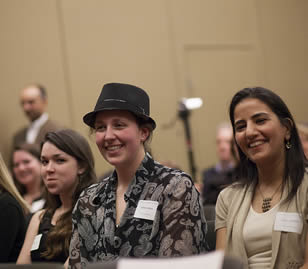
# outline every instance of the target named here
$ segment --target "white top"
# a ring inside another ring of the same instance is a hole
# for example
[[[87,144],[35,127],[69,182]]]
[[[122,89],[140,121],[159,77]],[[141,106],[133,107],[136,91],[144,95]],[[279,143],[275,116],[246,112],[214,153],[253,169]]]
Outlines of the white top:
[[[46,201],[44,200],[46,199],[41,198],[43,199],[36,200],[32,202],[30,210],[31,213],[34,213],[42,209],[43,209],[44,206]]]
[[[251,206],[244,225],[243,230],[243,237],[247,254],[248,259],[249,269],[261,269],[270,268],[272,256],[272,232],[276,214],[278,210],[278,203],[273,208],[268,211],[264,213],[259,213],[255,212]]]
[[[48,115],[47,113],[43,113],[40,117],[31,123],[27,130],[26,137],[26,142],[32,144],[34,143],[37,136],[41,127],[46,123],[48,119]]]

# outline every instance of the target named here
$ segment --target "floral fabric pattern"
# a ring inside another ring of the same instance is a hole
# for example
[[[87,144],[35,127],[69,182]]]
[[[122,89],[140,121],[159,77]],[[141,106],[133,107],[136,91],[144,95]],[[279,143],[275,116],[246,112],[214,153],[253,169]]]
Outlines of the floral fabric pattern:
[[[189,176],[181,171],[166,167],[154,161],[150,155],[146,154],[145,158],[136,173],[125,195],[126,208],[117,227],[116,224],[116,195],[117,177],[116,172],[101,182],[91,186],[82,193],[73,212],[73,230],[70,248],[70,268],[85,268],[88,263],[113,260],[120,256],[140,257],[147,256],[158,256],[162,257],[194,255],[206,251],[207,247],[205,240],[207,228],[199,194]],[[149,200],[158,202],[158,207],[153,220],[134,217],[139,200]]]

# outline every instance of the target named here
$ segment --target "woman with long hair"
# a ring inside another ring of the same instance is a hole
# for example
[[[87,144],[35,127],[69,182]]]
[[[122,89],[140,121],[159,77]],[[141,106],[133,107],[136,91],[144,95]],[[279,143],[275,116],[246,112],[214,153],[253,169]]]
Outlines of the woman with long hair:
[[[29,205],[31,213],[33,213],[43,208],[45,201],[42,196],[43,192],[43,185],[41,177],[40,147],[36,144],[29,144],[25,143],[15,147],[13,151],[12,161],[13,165],[13,170],[14,180],[17,187],[23,197]]]
[[[16,262],[18,256],[25,238],[26,228],[26,223],[25,216],[29,211],[28,205],[19,193],[0,153],[0,223],[0,263]]]
[[[68,251],[72,230],[72,210],[82,190],[96,181],[96,177],[94,169],[94,161],[92,153],[88,143],[85,138],[75,131],[68,129],[61,130],[47,133],[41,149],[42,176],[46,189],[46,208],[34,214],[28,228],[25,241],[17,262],[19,264],[35,262],[59,262],[64,263],[68,257]]]
[[[140,88],[135,86],[121,83],[107,83],[103,88],[94,110],[84,115],[84,122],[94,130],[98,148],[106,161],[114,167],[113,173],[101,182],[86,189],[77,202],[73,215],[73,233],[70,248],[70,268],[80,268],[91,262],[102,262],[115,259],[120,256],[133,257],[155,256],[160,257],[182,256],[197,254],[205,250],[206,246],[205,240],[206,224],[201,204],[201,198],[189,175],[180,170],[164,166],[154,160],[148,152],[148,143],[157,123],[149,116],[149,98],[146,92]]]
[[[307,164],[294,119],[285,103],[277,94],[265,88],[257,87],[242,89],[234,95],[229,108],[229,114],[233,129],[234,137],[240,159],[237,177],[237,182],[223,190],[219,196],[216,207],[216,227],[217,233],[216,248],[225,250],[226,254],[237,256],[245,262],[247,268],[308,268],[307,228],[308,210],[308,185]]]

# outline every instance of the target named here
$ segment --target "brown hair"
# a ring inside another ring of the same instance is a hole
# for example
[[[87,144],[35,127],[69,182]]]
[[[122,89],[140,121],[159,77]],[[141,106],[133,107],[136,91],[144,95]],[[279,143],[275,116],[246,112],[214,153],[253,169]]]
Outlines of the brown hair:
[[[69,129],[65,129],[52,132],[46,133],[45,139],[42,144],[42,146],[47,142],[52,144],[62,151],[75,158],[81,167],[85,168],[84,172],[78,176],[78,184],[72,196],[72,209],[60,216],[55,226],[48,234],[46,243],[47,249],[42,255],[48,259],[50,259],[63,253],[64,253],[68,256],[69,245],[72,231],[72,211],[82,191],[87,187],[97,181],[94,166],[94,160],[92,152],[86,139],[74,130]],[[45,190],[46,195],[47,205],[45,214],[53,215],[56,209],[61,206],[61,201],[59,195],[53,195],[46,191]]]
[[[36,144],[22,143],[24,144],[17,145],[14,149],[12,159],[12,165],[14,169],[14,153],[17,151],[23,151],[28,153],[38,160],[40,163],[40,146]],[[24,196],[26,193],[26,187],[20,183],[19,182],[16,178],[16,177],[13,172],[13,176],[14,182],[21,195]]]

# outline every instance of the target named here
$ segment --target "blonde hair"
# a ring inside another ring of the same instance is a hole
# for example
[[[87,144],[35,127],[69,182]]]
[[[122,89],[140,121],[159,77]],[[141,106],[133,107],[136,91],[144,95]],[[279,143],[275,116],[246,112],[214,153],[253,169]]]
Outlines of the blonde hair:
[[[0,152],[0,189],[4,190],[11,194],[19,203],[23,210],[25,214],[29,213],[29,208],[26,202],[22,197],[18,191],[15,185],[12,177],[2,157],[1,153]]]

